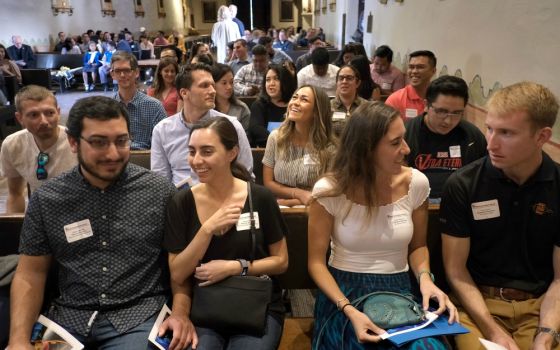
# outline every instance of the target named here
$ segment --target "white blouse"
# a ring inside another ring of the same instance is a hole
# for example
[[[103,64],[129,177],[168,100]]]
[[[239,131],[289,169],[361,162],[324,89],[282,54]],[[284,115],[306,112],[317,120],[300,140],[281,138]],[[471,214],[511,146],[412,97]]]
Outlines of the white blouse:
[[[428,179],[424,174],[415,169],[411,169],[411,181],[409,187],[408,194],[390,204],[378,207],[371,217],[367,218],[367,207],[348,200],[344,194],[336,197],[322,197],[317,200],[334,218],[334,225],[331,237],[331,253],[328,265],[338,269],[352,272],[386,274],[408,271],[408,246],[412,238],[413,232],[412,212],[424,203],[430,192]],[[315,185],[312,193],[315,198],[322,192],[332,189],[332,185],[329,180],[322,178]]]

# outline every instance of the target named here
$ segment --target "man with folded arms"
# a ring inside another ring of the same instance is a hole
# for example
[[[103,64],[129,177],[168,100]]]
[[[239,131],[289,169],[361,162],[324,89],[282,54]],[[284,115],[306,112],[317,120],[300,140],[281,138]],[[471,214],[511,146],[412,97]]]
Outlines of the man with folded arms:
[[[455,338],[459,350],[483,349],[477,338],[482,337],[499,344],[510,350],[533,350],[558,349],[560,322],[560,166],[542,151],[542,146],[550,140],[559,107],[556,97],[546,88],[536,83],[521,82],[498,91],[489,99],[486,119],[488,155],[458,170],[449,178],[444,190],[440,211],[443,235],[442,240],[444,263],[447,277],[459,306],[461,323],[472,332]]]
[[[15,97],[16,117],[24,129],[8,136],[3,142],[0,152],[0,175],[7,178],[8,188],[8,194],[6,206],[7,213],[23,213],[25,209],[25,190],[28,183],[32,193],[48,179],[55,177],[63,172],[72,168],[76,163],[75,157],[72,153],[66,138],[64,127],[58,125],[60,120],[60,111],[55,96],[46,88],[34,85],[30,85],[21,89]]]
[[[45,283],[51,264],[58,266],[58,290],[60,295],[50,303],[47,316],[68,331],[89,349],[117,349],[134,350],[153,349],[148,343],[148,336],[159,312],[169,296],[169,287],[165,277],[165,257],[161,248],[167,204],[176,190],[167,180],[141,167],[128,163],[130,155],[129,115],[123,105],[107,97],[95,96],[78,100],[68,114],[67,135],[72,152],[76,153],[79,164],[70,171],[46,183],[33,194],[23,223],[20,246],[20,260],[12,283],[11,296],[11,313],[10,350],[33,349],[29,341],[33,325],[39,314],[45,290]],[[196,335],[187,315],[190,305],[189,291],[171,282],[173,301],[173,312],[159,329],[161,335],[168,331],[173,333],[171,349],[181,350],[191,342],[196,346]]]

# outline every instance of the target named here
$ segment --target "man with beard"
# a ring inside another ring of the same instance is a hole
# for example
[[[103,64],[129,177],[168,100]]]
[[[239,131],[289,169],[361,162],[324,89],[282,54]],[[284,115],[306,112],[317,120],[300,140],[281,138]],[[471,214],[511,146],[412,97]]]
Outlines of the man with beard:
[[[30,85],[21,89],[15,97],[16,117],[24,129],[8,136],[3,142],[0,152],[0,175],[7,178],[8,186],[8,196],[6,205],[7,213],[23,213],[25,209],[25,199],[24,194],[27,183],[33,193],[46,180],[55,177],[76,165],[76,160],[71,151],[65,135],[63,127],[58,125],[60,118],[60,111],[55,96],[46,88],[34,85]]]
[[[161,249],[167,203],[175,192],[175,188],[165,179],[129,162],[130,150],[129,122],[127,112],[123,105],[107,97],[96,96],[79,100],[70,110],[66,131],[72,152],[77,154],[79,164],[70,171],[45,184],[32,195],[22,228],[20,248],[21,257],[12,285],[10,349],[31,348],[29,342],[33,324],[37,317],[42,303],[46,277],[52,264],[58,265],[58,284],[60,296],[52,301],[47,316],[67,330],[88,348],[109,349],[147,349],[149,333],[161,308],[168,298],[169,287],[164,278],[165,257]],[[187,320],[188,293],[172,283],[173,312],[160,328],[160,335],[168,330],[173,332],[172,349],[182,349],[196,336],[192,324]]]
[[[138,91],[136,82],[139,76],[139,72],[137,60],[133,54],[117,50],[111,57],[111,74],[113,81],[116,81],[118,85],[118,91],[113,98],[123,104],[127,110],[130,120],[130,129],[132,140],[130,148],[134,150],[151,149],[152,130],[159,122],[167,117],[165,110],[160,101],[143,93]]]
[[[191,169],[187,160],[189,136],[193,125],[208,118],[221,117],[226,117],[232,122],[238,134],[240,151],[237,161],[251,173],[253,164],[251,149],[244,128],[235,117],[228,116],[213,109],[215,105],[215,84],[209,66],[202,64],[196,64],[185,67],[176,77],[176,84],[184,106],[182,111],[162,121],[154,128],[152,140],[151,159],[151,170],[167,178],[179,188],[188,183],[193,184],[199,183],[196,175]]]
[[[385,103],[399,111],[404,121],[422,114],[425,109],[425,98],[427,89],[433,76],[436,72],[437,59],[431,51],[423,50],[412,52],[409,56],[409,61],[407,70],[408,80],[409,84],[403,88],[392,93],[387,99]]]

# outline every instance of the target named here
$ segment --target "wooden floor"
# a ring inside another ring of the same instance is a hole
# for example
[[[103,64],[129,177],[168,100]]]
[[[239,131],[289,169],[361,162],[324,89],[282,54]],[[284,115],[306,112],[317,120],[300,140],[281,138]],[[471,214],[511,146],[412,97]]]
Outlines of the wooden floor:
[[[313,318],[286,318],[284,324],[284,328],[279,348],[279,350],[307,350],[311,349],[311,342],[313,322]]]

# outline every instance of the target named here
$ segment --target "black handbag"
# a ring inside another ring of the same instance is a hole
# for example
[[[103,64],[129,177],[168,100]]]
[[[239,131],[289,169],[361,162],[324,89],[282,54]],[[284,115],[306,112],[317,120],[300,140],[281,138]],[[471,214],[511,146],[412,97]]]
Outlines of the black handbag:
[[[230,333],[239,333],[259,335],[263,336],[266,324],[267,310],[272,298],[272,280],[267,276],[260,277],[252,276],[231,276],[217,283],[202,287],[195,283],[193,289],[193,298],[190,317],[194,325]],[[256,249],[256,241],[255,224],[250,183],[247,181],[250,213],[251,251],[250,262],[254,260]]]

